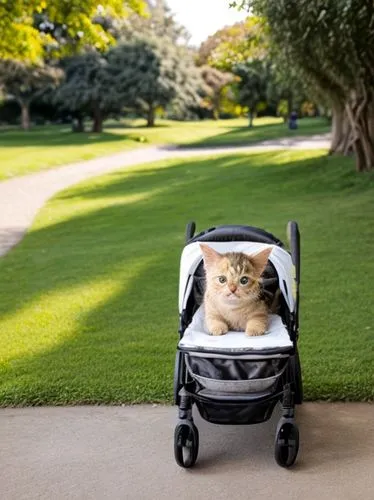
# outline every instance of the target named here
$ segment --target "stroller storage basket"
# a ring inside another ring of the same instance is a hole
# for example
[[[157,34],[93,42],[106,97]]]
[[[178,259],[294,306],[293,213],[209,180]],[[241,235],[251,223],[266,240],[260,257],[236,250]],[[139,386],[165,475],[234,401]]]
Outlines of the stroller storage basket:
[[[198,396],[196,399],[196,405],[202,418],[211,423],[225,425],[244,425],[261,423],[267,420],[271,417],[274,407],[277,402],[277,398],[268,399],[264,401],[242,402],[224,402],[212,400],[203,402]]]
[[[261,359],[249,359],[244,356],[228,358],[229,357],[207,357],[203,355],[198,355],[185,354],[185,359],[188,371],[191,376],[202,388],[210,391],[228,393],[249,393],[265,391],[276,386],[287,365],[288,355],[283,355],[268,359],[264,357]]]

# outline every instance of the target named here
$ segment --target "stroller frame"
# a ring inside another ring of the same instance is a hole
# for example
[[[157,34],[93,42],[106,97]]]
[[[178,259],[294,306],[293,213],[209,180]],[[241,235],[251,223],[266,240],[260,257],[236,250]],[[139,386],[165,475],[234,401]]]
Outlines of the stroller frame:
[[[245,355],[233,355],[232,358],[249,360],[255,362],[260,362],[265,359],[272,362],[279,361],[284,363],[277,382],[272,389],[237,394],[231,393],[211,393],[200,390],[198,381],[191,376],[188,358],[190,354],[178,346],[176,355],[174,375],[174,402],[178,407],[178,420],[174,434],[174,453],[177,464],[184,468],[191,468],[197,460],[199,448],[199,432],[193,420],[193,407],[195,403],[202,418],[213,423],[236,425],[261,423],[269,419],[277,402],[281,402],[282,414],[276,429],[274,452],[276,462],[283,467],[293,466],[297,456],[299,447],[299,432],[295,420],[295,406],[303,402],[303,392],[300,361],[298,352],[299,322],[300,247],[300,233],[296,221],[290,221],[287,226],[287,233],[294,274],[293,278],[294,286],[293,294],[294,300],[294,308],[291,312],[283,305],[282,318],[292,342],[292,347],[285,349],[255,351]],[[237,241],[242,239],[242,231],[245,230],[247,241],[276,245],[284,249],[284,244],[273,235],[261,229],[249,226],[221,226],[203,231],[194,237],[196,222],[189,222],[186,228],[186,245],[198,241],[206,242],[213,241]],[[187,308],[181,311],[180,317],[179,334],[181,340],[192,318]],[[208,239],[212,233],[216,239]],[[225,416],[222,421],[221,417],[222,410]],[[228,234],[232,233],[230,240]]]

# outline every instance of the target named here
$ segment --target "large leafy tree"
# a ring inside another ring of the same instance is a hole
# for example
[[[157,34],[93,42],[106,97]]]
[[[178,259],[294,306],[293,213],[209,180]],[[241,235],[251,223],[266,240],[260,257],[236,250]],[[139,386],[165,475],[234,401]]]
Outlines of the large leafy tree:
[[[111,83],[108,77],[108,63],[105,56],[96,51],[92,51],[69,58],[63,62],[65,73],[65,78],[61,85],[56,92],[55,101],[61,108],[71,113],[77,122],[75,129],[77,131],[83,131],[83,120],[87,115],[93,119],[92,131],[98,133],[102,131],[104,120],[112,110],[116,109],[117,103],[109,90]]]
[[[186,45],[190,37],[190,35],[184,26],[178,23],[165,0],[148,0],[148,16],[140,15],[135,12],[122,21],[122,34],[124,39],[128,41],[136,36],[164,38],[169,39],[171,43],[179,45]]]
[[[203,79],[206,85],[205,88],[205,96],[204,101],[207,108],[211,110],[214,119],[218,119],[220,114],[224,91],[234,80],[234,75],[231,73],[221,71],[208,65],[205,65],[200,68]]]
[[[198,92],[201,83],[200,75],[194,64],[191,54],[183,47],[174,46],[166,37],[157,38],[150,36],[149,36],[122,43],[108,52],[108,72],[111,83],[111,94],[113,98],[145,116],[148,126],[152,127],[155,123],[155,110],[160,107],[164,108],[173,102],[179,108],[194,106],[200,99]]]
[[[265,60],[256,59],[254,60],[248,60],[245,62],[239,64],[233,68],[233,72],[239,77],[238,88],[238,99],[240,104],[248,108],[249,126],[251,128],[253,124],[253,120],[259,104],[267,99],[267,93],[268,83],[271,79],[270,68],[269,62]]]
[[[349,153],[353,148],[356,158],[356,167],[358,171],[374,169],[374,19],[374,4],[365,0],[340,0],[299,0],[296,5],[295,0],[246,0],[242,2],[234,2],[250,7],[267,19],[273,43],[287,56],[298,69],[309,90],[319,99],[329,103],[333,111],[333,131],[331,152]]]
[[[6,60],[0,62],[0,87],[2,87],[4,94],[14,98],[19,105],[21,109],[22,129],[27,130],[30,126],[30,115],[29,111],[31,103],[35,100],[42,97],[50,90],[55,89],[62,77],[62,72],[57,67],[40,64],[31,65],[18,61]]]
[[[248,110],[249,126],[252,126],[254,116],[261,101],[266,101],[268,96],[268,88],[271,82],[269,43],[267,27],[262,19],[252,15],[244,21],[221,29],[211,36],[200,46],[197,59],[197,63],[211,66],[217,70],[233,74],[237,77],[230,80],[238,82],[233,85],[234,92],[240,105]]]
[[[233,67],[250,59],[264,59],[268,54],[268,37],[265,24],[261,18],[253,16],[243,21],[230,26],[227,26],[219,30],[205,41],[201,45],[198,52],[197,61],[197,65],[209,65],[223,71],[231,71]]]
[[[103,24],[97,21],[98,16],[104,17],[108,16],[115,17],[124,16],[134,10],[138,12],[144,12],[145,6],[144,0],[81,0],[77,1],[55,0],[14,0],[0,2],[0,59],[14,59],[32,62],[38,61],[43,55],[46,46],[55,46],[56,42],[54,26],[58,26],[65,31],[65,39],[71,41],[75,52],[89,45],[102,50],[113,41],[113,37]],[[49,29],[40,29],[40,25],[35,23],[35,17],[38,15],[44,16],[49,24]],[[69,49],[69,45],[64,47],[65,51]]]

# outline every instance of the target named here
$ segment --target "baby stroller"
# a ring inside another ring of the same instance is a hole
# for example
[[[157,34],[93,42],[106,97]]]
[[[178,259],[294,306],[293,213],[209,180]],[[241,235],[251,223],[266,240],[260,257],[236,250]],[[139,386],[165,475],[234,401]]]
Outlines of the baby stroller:
[[[262,229],[248,226],[228,225],[210,228],[194,236],[195,222],[188,223],[186,231],[186,243],[181,259],[179,292],[180,338],[177,349],[174,376],[174,400],[179,409],[179,418],[174,435],[174,453],[177,464],[185,468],[193,467],[197,459],[199,446],[198,430],[193,421],[192,408],[195,403],[202,418],[212,423],[236,425],[261,423],[269,419],[277,402],[281,403],[282,415],[277,426],[275,440],[275,459],[280,466],[289,467],[296,461],[299,445],[299,432],[294,420],[295,404],[301,404],[303,399],[301,371],[297,345],[298,335],[300,264],[300,235],[297,223],[292,221],[287,224],[290,253],[278,238]],[[211,336],[205,326],[202,302],[205,286],[205,276],[200,241],[221,253],[232,252],[257,253],[270,245],[272,250],[261,281],[263,299],[270,304],[277,298],[276,314],[271,314],[267,332],[262,336],[250,337],[241,332],[230,332],[221,336]]]

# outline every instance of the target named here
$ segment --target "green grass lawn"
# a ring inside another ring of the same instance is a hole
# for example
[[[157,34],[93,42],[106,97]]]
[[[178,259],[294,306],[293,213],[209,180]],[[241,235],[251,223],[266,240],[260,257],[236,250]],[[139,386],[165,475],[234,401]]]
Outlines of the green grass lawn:
[[[13,129],[0,132],[0,181],[18,175],[23,175],[75,161],[87,160],[92,158],[153,144],[175,144],[195,146],[214,145],[241,145],[266,139],[272,139],[292,135],[307,135],[329,131],[329,127],[325,119],[307,119],[300,120],[300,128],[296,131],[289,131],[279,118],[258,118],[253,129],[248,129],[245,119],[195,122],[184,122],[158,121],[158,126],[151,128],[144,127],[139,120],[126,125],[114,122],[108,123],[103,134],[84,133],[80,134],[72,133],[69,126],[43,126],[35,127],[26,133],[22,131]],[[142,138],[146,142],[138,142]]]
[[[177,297],[180,253],[183,245],[185,222],[195,218],[199,230],[216,224],[237,223],[262,227],[283,238],[287,221],[292,218],[299,222],[302,236],[301,358],[307,399],[374,400],[374,327],[372,317],[374,262],[372,256],[374,233],[374,180],[372,175],[355,174],[352,159],[326,156],[323,151],[283,152],[205,158],[149,164],[91,180],[59,194],[42,209],[29,233],[20,245],[0,260],[1,287],[0,292],[0,405],[156,402],[170,402],[172,397],[173,366],[178,334]]]

